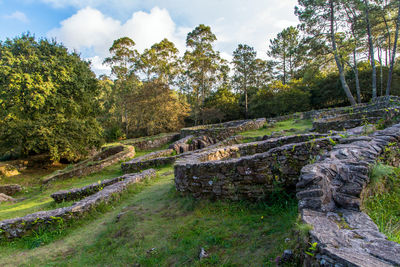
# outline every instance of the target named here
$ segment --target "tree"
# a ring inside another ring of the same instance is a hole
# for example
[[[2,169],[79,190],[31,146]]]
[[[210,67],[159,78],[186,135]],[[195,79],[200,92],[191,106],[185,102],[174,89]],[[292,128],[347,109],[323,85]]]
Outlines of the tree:
[[[180,71],[180,65],[178,55],[179,52],[175,45],[167,39],[164,39],[159,43],[154,44],[150,49],[146,49],[143,53],[140,58],[139,67],[146,76],[148,81],[156,79],[163,83],[170,85],[170,86],[176,84],[175,80]]]
[[[135,101],[132,109],[133,131],[136,136],[153,135],[165,132],[177,131],[184,126],[184,118],[187,116],[190,109],[187,104],[180,101],[175,91],[170,89],[168,85],[157,80],[145,82],[132,94]]]
[[[135,42],[128,37],[123,37],[115,40],[109,50],[111,56],[105,59],[104,63],[111,66],[111,73],[117,77],[113,88],[114,90],[113,94],[116,111],[119,121],[120,127],[125,129],[124,131],[127,138],[129,135],[129,129],[131,125],[130,118],[131,120],[130,111],[132,103],[132,93],[139,84],[138,78],[135,72],[139,59],[139,54],[135,48],[134,50]]]
[[[3,151],[21,156],[42,153],[49,153],[52,160],[56,161],[62,158],[69,160],[76,160],[87,153],[88,149],[98,147],[101,143],[102,129],[97,121],[99,88],[97,80],[94,74],[90,69],[90,63],[84,61],[75,53],[69,53],[67,48],[56,42],[45,39],[37,40],[28,33],[14,39],[8,39],[0,45],[0,146]]]
[[[294,76],[294,72],[297,66],[298,62],[298,53],[297,49],[299,45],[299,30],[292,26],[291,26],[279,33],[275,39],[270,40],[270,44],[268,54],[271,58],[272,57],[277,60],[276,64],[279,70],[283,72],[282,77],[282,81],[284,85]]]
[[[393,69],[395,61],[395,57],[397,50],[397,45],[399,32],[400,22],[400,1],[396,1],[398,2],[398,11],[396,24],[395,37],[393,48],[392,56],[390,62],[390,69],[388,74],[388,78],[386,90],[386,95],[389,96],[390,94],[391,85],[392,81]]]
[[[337,24],[340,20],[337,18],[335,13],[338,6],[337,0],[321,1],[323,0],[299,0],[300,7],[296,7],[295,13],[299,18],[302,23],[302,28],[306,30],[307,33],[316,38],[323,36],[330,42],[331,50],[335,60],[343,90],[344,90],[351,105],[355,105],[356,103],[345,78],[344,66],[339,53],[336,42],[336,32]]]
[[[367,0],[363,0],[364,4],[365,23],[367,30],[368,41],[369,47],[369,52],[372,69],[372,96],[374,100],[377,96],[376,75],[376,70],[374,52],[374,46],[372,38],[371,28],[369,12],[370,8],[369,1]]]
[[[198,122],[201,114],[201,109],[207,96],[210,94],[213,89],[218,87],[218,83],[223,76],[220,75],[221,69],[221,65],[225,63],[220,57],[218,52],[214,52],[212,45],[215,40],[216,42],[216,36],[211,31],[211,27],[201,24],[187,35],[186,44],[188,49],[185,53],[183,59],[185,66],[185,73],[187,84],[190,88],[191,92],[191,97],[193,106],[194,118],[196,125]]]
[[[254,51],[254,48],[247,45],[239,44],[237,48],[233,53],[233,60],[232,62],[234,66],[233,87],[238,91],[243,91],[245,98],[245,118],[249,117],[248,116],[248,92],[249,88],[255,85],[257,67],[256,62],[256,51]]]

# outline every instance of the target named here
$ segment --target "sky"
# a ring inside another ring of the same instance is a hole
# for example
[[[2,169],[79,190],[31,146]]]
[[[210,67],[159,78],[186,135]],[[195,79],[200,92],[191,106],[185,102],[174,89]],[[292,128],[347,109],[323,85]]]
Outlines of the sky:
[[[92,62],[92,69],[97,75],[110,73],[110,68],[102,64],[105,57],[109,56],[108,50],[115,39],[127,36],[136,42],[136,49],[140,52],[165,38],[173,42],[183,55],[185,48],[185,42],[187,34],[200,24],[208,25],[217,37],[214,48],[219,51],[224,59],[231,60],[233,52],[239,44],[247,44],[255,48],[260,58],[267,58],[266,54],[270,40],[286,27],[297,25],[298,21],[294,13],[294,9],[297,0],[0,0],[0,40],[3,41],[7,38],[13,38],[27,32],[39,37],[55,38],[71,50],[77,50],[83,58]]]

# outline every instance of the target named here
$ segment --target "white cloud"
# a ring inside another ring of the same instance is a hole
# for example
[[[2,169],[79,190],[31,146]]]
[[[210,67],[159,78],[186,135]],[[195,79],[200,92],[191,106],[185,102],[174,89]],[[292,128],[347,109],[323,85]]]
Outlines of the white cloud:
[[[126,36],[130,37],[136,43],[136,47],[140,52],[165,38],[167,38],[174,43],[180,51],[184,50],[184,43],[182,38],[188,33],[182,28],[177,28],[170,16],[167,10],[156,7],[148,13],[140,11],[132,14],[131,18],[124,23],[118,20],[106,16],[98,10],[88,7],[78,11],[78,12],[69,18],[61,22],[61,27],[53,29],[48,33],[48,37],[55,37],[69,48],[94,54],[91,58],[93,69],[98,73],[110,69],[101,65],[102,60],[109,55],[108,50],[115,39]]]
[[[29,21],[29,20],[26,15],[22,12],[18,11],[15,11],[15,12],[9,15],[4,15],[3,17],[7,19],[12,19],[20,21],[24,23],[28,23]]]
[[[294,14],[294,6],[298,4],[296,0],[253,0],[248,2],[240,0],[210,0],[198,1],[176,0],[149,0],[143,1],[121,0],[37,0],[51,5],[58,8],[71,7],[79,9],[76,14],[62,22],[60,27],[51,31],[48,36],[55,36],[69,47],[76,48],[85,55],[92,57],[96,55],[102,58],[106,57],[113,40],[123,36],[128,36],[136,42],[138,51],[141,51],[164,38],[167,38],[175,44],[181,52],[184,52],[186,35],[199,24],[209,25],[218,38],[215,48],[220,51],[224,58],[229,59],[239,43],[244,43],[254,47],[260,57],[265,59],[270,39],[274,38],[282,29],[291,25],[296,25],[298,21]],[[87,50],[92,54],[86,55]]]

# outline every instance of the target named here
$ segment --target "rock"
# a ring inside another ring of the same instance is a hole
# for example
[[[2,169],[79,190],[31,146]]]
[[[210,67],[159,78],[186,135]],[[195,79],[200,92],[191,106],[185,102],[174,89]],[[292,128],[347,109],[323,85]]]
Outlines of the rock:
[[[15,199],[3,193],[0,193],[0,203],[3,202],[11,202],[15,201]]]
[[[208,254],[203,247],[202,247],[200,251],[199,258],[201,261],[203,258],[207,258],[210,256]]]
[[[20,185],[16,184],[10,184],[6,185],[0,185],[0,193],[3,193],[7,195],[12,196],[16,194],[17,193],[22,191],[22,187]]]
[[[292,250],[288,249],[289,250],[284,250],[284,251],[280,259],[281,263],[288,262],[289,262],[294,259],[294,254]]]
[[[0,176],[10,177],[12,176],[19,175],[20,173],[17,168],[9,164],[3,164],[5,165],[0,165]]]

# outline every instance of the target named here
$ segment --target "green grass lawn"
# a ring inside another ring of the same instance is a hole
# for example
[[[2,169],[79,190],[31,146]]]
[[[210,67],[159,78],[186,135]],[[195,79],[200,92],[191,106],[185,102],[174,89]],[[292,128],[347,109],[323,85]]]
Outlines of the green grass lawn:
[[[382,164],[378,164],[373,167],[371,178],[371,182],[367,189],[368,194],[367,195],[363,202],[363,209],[377,225],[382,232],[391,240],[400,244],[400,168],[394,168],[390,166]]]
[[[297,242],[292,231],[297,225],[297,202],[293,196],[277,195],[267,203],[232,202],[199,200],[178,195],[174,187],[172,167],[168,166],[158,170],[158,178],[146,184],[134,185],[134,189],[127,192],[119,202],[115,203],[104,212],[79,221],[77,225],[67,228],[57,236],[39,247],[31,248],[33,238],[0,244],[0,266],[149,266],[275,266],[274,260],[285,249],[295,247]],[[210,256],[200,261],[198,255],[202,246]],[[118,221],[117,214],[122,214]]]
[[[16,183],[24,186],[24,190],[13,197],[17,199],[18,201],[14,203],[0,203],[0,220],[8,219],[22,216],[39,211],[53,209],[70,205],[72,203],[64,203],[56,204],[50,196],[53,193],[57,191],[80,187],[106,179],[117,177],[123,175],[120,167],[120,163],[116,163],[96,173],[81,177],[76,177],[52,182],[42,187],[41,181],[42,177],[49,174],[49,172],[54,171],[54,168],[49,170],[37,169],[28,169],[22,172],[20,175],[1,179],[0,184]],[[154,151],[155,150],[149,151],[137,151],[135,157],[139,157]]]
[[[270,127],[267,123],[264,127],[256,130],[246,131],[239,134],[243,136],[250,138],[254,137],[258,137],[266,135],[271,135],[272,132],[276,132],[285,131],[282,135],[289,135],[302,132],[306,132],[310,129],[312,128],[312,121],[310,120],[296,120],[292,119],[286,121],[278,122],[274,125]],[[288,131],[288,130],[292,130],[293,131]]]

